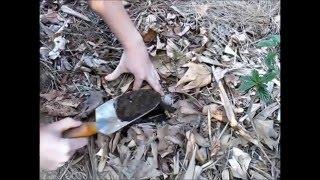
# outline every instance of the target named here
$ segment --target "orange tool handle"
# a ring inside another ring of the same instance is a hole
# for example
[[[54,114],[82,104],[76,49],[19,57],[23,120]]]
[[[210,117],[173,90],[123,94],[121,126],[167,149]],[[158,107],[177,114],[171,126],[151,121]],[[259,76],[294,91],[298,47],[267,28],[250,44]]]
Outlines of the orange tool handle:
[[[67,138],[73,138],[88,137],[93,135],[97,133],[97,129],[96,124],[95,122],[86,122],[81,125],[81,126],[73,128],[66,130],[62,133],[62,137]]]

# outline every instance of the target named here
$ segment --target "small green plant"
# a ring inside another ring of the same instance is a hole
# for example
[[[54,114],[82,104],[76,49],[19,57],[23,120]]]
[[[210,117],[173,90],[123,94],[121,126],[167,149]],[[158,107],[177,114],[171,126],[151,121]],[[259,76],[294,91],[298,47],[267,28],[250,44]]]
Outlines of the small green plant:
[[[239,88],[240,91],[245,92],[249,91],[250,89],[255,88],[257,92],[257,96],[263,101],[267,103],[271,100],[271,96],[267,89],[267,85],[266,84],[271,81],[276,77],[279,75],[279,69],[276,65],[275,60],[277,53],[273,48],[278,46],[280,42],[280,36],[278,35],[273,35],[268,39],[260,41],[258,44],[259,47],[265,47],[272,48],[272,51],[267,54],[265,59],[264,62],[268,69],[266,73],[267,74],[262,75],[261,76],[257,70],[252,70],[251,74],[252,75],[240,77],[242,82]]]

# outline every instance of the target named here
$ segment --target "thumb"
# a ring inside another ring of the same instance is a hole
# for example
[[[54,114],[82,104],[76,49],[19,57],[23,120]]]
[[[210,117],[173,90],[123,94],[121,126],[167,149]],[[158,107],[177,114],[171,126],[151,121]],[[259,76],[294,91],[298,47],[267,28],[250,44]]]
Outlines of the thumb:
[[[110,74],[106,76],[105,75],[105,80],[110,81],[114,80],[120,76],[123,72],[120,67],[119,64],[116,69]]]
[[[76,150],[80,148],[85,146],[85,144],[86,146],[88,142],[88,138],[74,138],[72,139],[68,139],[68,140],[71,150]]]
[[[71,118],[66,118],[64,119],[63,119],[54,123],[50,124],[50,127],[58,131],[63,131],[71,128],[80,126],[82,123],[81,121],[77,121]]]

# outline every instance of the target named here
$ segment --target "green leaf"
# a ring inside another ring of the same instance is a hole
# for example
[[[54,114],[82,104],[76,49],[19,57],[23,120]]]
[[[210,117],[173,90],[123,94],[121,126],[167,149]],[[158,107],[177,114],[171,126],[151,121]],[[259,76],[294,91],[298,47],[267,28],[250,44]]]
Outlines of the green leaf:
[[[257,84],[261,82],[261,79],[258,71],[254,69],[253,71],[252,69],[251,76],[251,80],[256,83],[257,83]]]
[[[280,36],[278,35],[274,35],[272,36],[268,39],[260,41],[258,44],[259,47],[274,47],[278,45],[279,45],[280,41]]]
[[[261,85],[257,87],[257,94],[261,101],[263,101],[267,103],[268,102],[271,100],[271,97],[268,91],[267,90],[267,86],[265,84],[261,84]]]
[[[273,52],[269,52],[266,57],[265,59],[265,63],[268,68],[270,69],[274,69],[275,62],[275,58],[277,54],[278,53]]]
[[[253,81],[252,80],[250,76],[243,76],[245,77],[241,77],[242,82],[239,88],[240,91],[245,92],[252,88],[252,87],[256,85],[257,84]]]
[[[270,71],[272,72],[267,73],[261,78],[261,82],[264,83],[268,83],[268,82],[273,80],[277,75],[278,74],[274,71]]]

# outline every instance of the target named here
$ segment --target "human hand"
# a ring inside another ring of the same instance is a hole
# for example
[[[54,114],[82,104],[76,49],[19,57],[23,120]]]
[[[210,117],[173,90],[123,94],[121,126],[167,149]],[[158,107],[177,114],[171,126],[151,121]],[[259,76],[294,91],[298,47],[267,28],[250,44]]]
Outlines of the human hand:
[[[159,82],[160,78],[152,63],[150,59],[146,48],[143,42],[138,45],[131,48],[125,49],[123,54],[117,67],[113,72],[105,77],[106,80],[109,81],[115,80],[117,78],[123,73],[131,73],[134,75],[135,79],[133,86],[133,90],[138,90],[141,86],[144,80],[146,80],[153,89],[158,92],[162,95],[164,94],[161,86]]]
[[[62,132],[67,129],[80,126],[82,124],[81,121],[77,121],[71,118],[66,118],[59,121],[40,127],[40,167],[49,170],[54,170],[64,165],[65,162],[69,160],[71,156],[75,153],[76,150],[86,145],[88,141],[87,138],[80,138],[66,139],[61,137]]]

